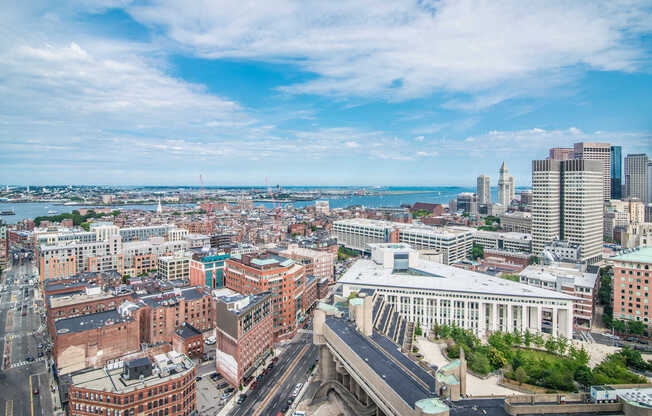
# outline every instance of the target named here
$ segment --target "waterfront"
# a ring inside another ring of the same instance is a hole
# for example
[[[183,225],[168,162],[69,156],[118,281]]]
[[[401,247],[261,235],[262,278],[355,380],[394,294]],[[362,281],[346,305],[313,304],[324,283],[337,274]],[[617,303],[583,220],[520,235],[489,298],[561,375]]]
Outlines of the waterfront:
[[[328,200],[331,208],[344,208],[358,205],[372,208],[381,207],[395,207],[405,204],[411,205],[416,202],[437,203],[446,204],[460,193],[465,192],[474,192],[475,188],[467,187],[432,187],[434,188],[396,189],[391,194],[375,195],[349,195],[323,199]],[[13,224],[25,219],[32,219],[38,216],[45,216],[68,213],[81,208],[104,208],[108,206],[86,205],[73,206],[50,202],[37,202],[15,203],[0,202],[0,211],[9,210],[14,211],[16,215],[1,216],[6,223]],[[116,210],[133,209],[152,211],[156,210],[157,204],[132,204],[128,205],[118,205],[109,207]],[[314,205],[315,201],[297,201],[279,204],[283,206],[291,204],[298,208]],[[164,210],[171,207],[188,208],[194,207],[196,204],[163,204]],[[274,203],[268,202],[256,202],[255,206],[262,206],[269,209],[274,207]],[[492,187],[492,199],[496,200],[497,189]],[[52,210],[56,214],[49,214]]]

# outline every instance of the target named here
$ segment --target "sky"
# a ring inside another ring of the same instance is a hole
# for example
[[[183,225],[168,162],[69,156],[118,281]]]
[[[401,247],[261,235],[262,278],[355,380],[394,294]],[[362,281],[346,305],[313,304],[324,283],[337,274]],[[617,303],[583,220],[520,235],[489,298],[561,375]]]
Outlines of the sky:
[[[201,174],[206,185],[304,185],[473,186],[478,174],[488,174],[496,184],[500,165],[504,160],[519,186],[530,185],[532,159],[545,159],[550,147],[569,147],[580,141],[608,142],[623,147],[623,153],[652,153],[652,1],[393,0],[322,1],[94,0],[60,1],[32,0],[0,4],[0,184],[199,185]]]

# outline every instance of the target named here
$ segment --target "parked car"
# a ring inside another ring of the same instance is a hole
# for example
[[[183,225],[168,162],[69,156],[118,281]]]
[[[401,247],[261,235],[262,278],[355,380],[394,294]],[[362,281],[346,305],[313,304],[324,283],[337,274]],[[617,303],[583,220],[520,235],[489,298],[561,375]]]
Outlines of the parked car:
[[[235,389],[232,387],[230,387],[226,389],[225,392],[228,393],[233,393]]]
[[[221,395],[221,400],[226,400],[231,397],[232,393],[228,392],[230,393],[225,393]]]
[[[38,395],[39,393],[39,389],[36,387],[33,388],[33,393],[34,395]]]
[[[253,390],[255,389],[257,385],[257,381],[255,381],[250,385],[250,389]]]
[[[246,394],[241,394],[243,395],[240,395],[236,403],[239,405],[243,403],[246,400],[247,396]]]

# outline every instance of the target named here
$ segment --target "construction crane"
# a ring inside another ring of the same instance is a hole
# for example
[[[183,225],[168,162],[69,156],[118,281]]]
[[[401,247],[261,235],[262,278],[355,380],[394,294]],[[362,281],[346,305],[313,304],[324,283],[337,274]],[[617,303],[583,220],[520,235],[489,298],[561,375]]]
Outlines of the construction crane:
[[[205,192],[204,186],[203,179],[202,175],[200,173],[200,179],[202,196],[204,200],[204,204],[206,213],[206,219],[205,228],[207,233],[211,231],[209,229],[210,227],[210,215],[212,206],[211,205],[208,201],[207,196]]]

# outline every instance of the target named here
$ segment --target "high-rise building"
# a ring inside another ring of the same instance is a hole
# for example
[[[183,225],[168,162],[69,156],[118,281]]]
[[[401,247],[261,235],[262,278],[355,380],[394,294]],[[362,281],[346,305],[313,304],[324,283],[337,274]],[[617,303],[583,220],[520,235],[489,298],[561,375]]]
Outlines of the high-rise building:
[[[651,202],[647,192],[648,184],[648,165],[650,161],[646,154],[628,154],[625,160],[625,178],[626,196],[630,198],[637,198],[644,203]]]
[[[490,177],[483,174],[477,177],[477,198],[479,204],[491,204],[491,194],[490,181]]]
[[[574,144],[574,159],[593,160],[598,160],[602,162],[603,166],[603,199],[607,200],[611,198],[611,145],[608,143],[597,143],[582,142]]]
[[[572,148],[550,148],[549,153],[548,160],[568,160],[573,159],[574,149]]]
[[[499,171],[498,192],[498,203],[506,207],[508,207],[515,197],[515,188],[514,177],[509,173],[505,163],[504,160]]]
[[[610,159],[611,157],[611,199],[622,199],[622,146],[611,146]]]
[[[532,218],[533,252],[540,255],[544,249],[546,244],[557,239],[580,245],[581,250],[581,261],[591,263],[601,259],[603,224],[603,165],[600,161],[586,160],[569,160],[565,161],[545,160],[534,160],[532,166],[533,201]]]

